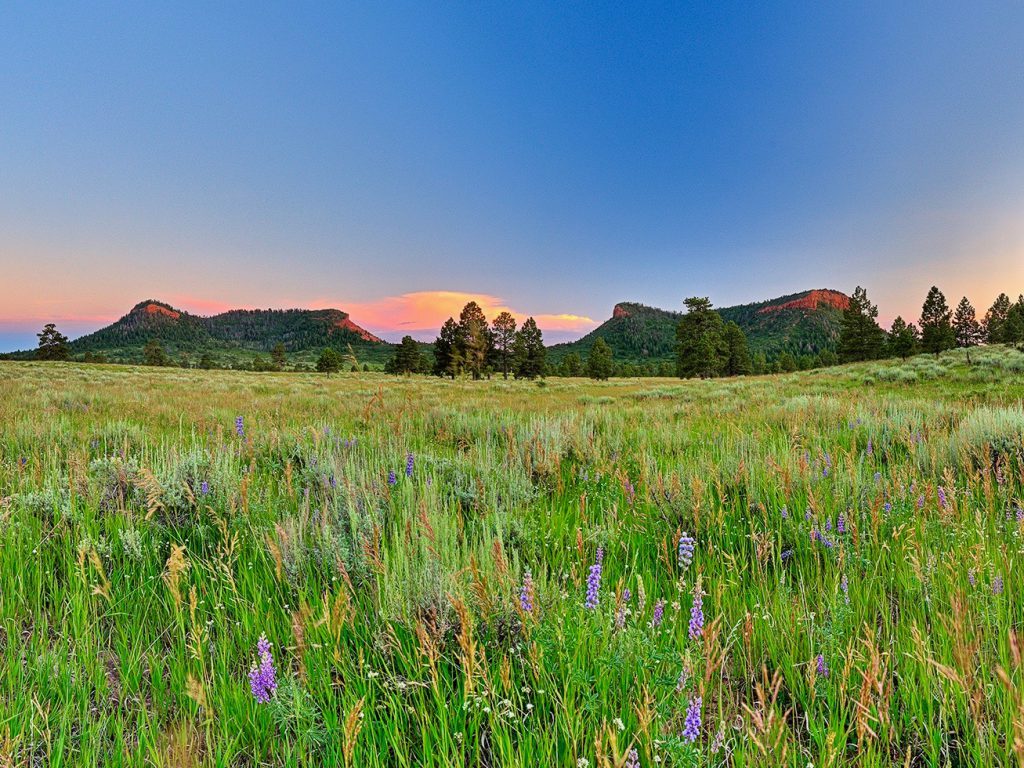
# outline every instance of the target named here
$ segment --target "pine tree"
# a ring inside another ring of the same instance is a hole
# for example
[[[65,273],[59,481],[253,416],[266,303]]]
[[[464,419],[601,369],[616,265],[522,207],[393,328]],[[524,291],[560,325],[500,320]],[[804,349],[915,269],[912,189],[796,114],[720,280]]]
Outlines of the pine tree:
[[[567,355],[563,360],[560,367],[561,375],[567,377],[580,377],[583,373],[583,366],[579,353],[573,352]]]
[[[953,315],[952,326],[957,347],[967,348],[967,363],[971,365],[970,354],[970,348],[980,343],[983,338],[983,333],[981,325],[977,320],[975,310],[967,298],[963,297],[959,303]]]
[[[884,333],[877,322],[878,311],[877,306],[871,303],[864,288],[856,286],[848,306],[843,312],[838,352],[840,360],[844,362],[852,362],[876,359],[881,355],[884,338]]]
[[[891,325],[886,344],[888,353],[893,356],[898,356],[904,360],[916,353],[919,345],[919,334],[914,324],[907,324],[901,316],[897,316]]]
[[[460,338],[459,325],[450,316],[443,325],[434,343],[434,353],[435,361],[433,369],[434,376],[450,376],[453,380],[461,369]]]
[[[143,352],[143,356],[145,365],[154,366],[165,366],[170,365],[170,359],[163,348],[159,341],[155,339],[150,339],[145,346]]]
[[[986,313],[983,323],[987,343],[995,344],[1004,342],[1004,330],[1012,305],[1010,298],[1004,292],[1000,294]]]
[[[385,372],[399,374],[409,374],[422,372],[424,366],[423,357],[418,343],[410,336],[406,334],[402,339],[393,357],[385,367]]]
[[[542,333],[531,316],[524,323],[516,335],[513,347],[514,369],[516,378],[527,378],[544,377],[546,366],[546,349],[543,344]]]
[[[726,350],[725,364],[723,370],[724,374],[728,376],[746,375],[751,373],[752,365],[746,337],[739,325],[731,321],[725,324],[724,335]]]
[[[66,361],[70,358],[69,342],[68,338],[58,331],[54,323],[47,323],[38,335],[38,346],[35,356],[37,360],[60,361]]]
[[[471,301],[464,306],[460,314],[459,327],[459,349],[465,366],[474,379],[480,379],[485,372],[488,353],[492,345],[491,334],[483,311],[475,301]]]
[[[282,371],[286,363],[286,352],[284,344],[279,341],[273,348],[271,352],[271,357],[275,370]]]
[[[613,356],[612,350],[602,337],[598,337],[592,346],[587,359],[587,373],[589,377],[598,380],[606,380],[612,375],[614,367]]]
[[[724,324],[720,315],[712,309],[711,303],[707,297],[691,297],[684,301],[688,311],[680,320],[677,326],[677,375],[681,378],[701,377],[706,378],[719,375],[722,371],[728,350],[724,336]]]
[[[951,322],[951,312],[944,296],[937,287],[932,286],[923,305],[920,323],[922,338],[922,346],[924,351],[934,353],[937,357],[940,352],[952,348],[956,342]]]
[[[516,320],[509,312],[503,311],[492,321],[492,332],[493,344],[497,361],[504,378],[507,379],[511,367],[513,347],[517,328]]]
[[[1005,324],[1003,330],[1003,342],[1009,344],[1024,345],[1024,295],[1020,295],[1015,303],[1008,310]]]
[[[328,374],[335,373],[341,370],[344,362],[340,352],[330,347],[326,347],[322,352],[317,361],[316,367],[319,372]]]

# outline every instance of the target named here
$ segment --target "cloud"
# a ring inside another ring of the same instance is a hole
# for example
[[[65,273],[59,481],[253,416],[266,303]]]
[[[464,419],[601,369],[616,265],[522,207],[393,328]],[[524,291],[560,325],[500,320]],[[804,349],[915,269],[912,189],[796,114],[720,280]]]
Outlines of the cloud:
[[[510,307],[503,299],[494,295],[454,291],[419,291],[363,302],[317,302],[322,306],[336,306],[348,312],[354,322],[382,335],[408,334],[431,341],[447,318],[457,318],[464,305],[470,301],[477,301],[487,318],[492,319],[503,311],[510,312],[519,323],[532,316],[542,330],[561,337],[579,335],[592,329],[598,324],[590,317],[566,313],[534,313]]]

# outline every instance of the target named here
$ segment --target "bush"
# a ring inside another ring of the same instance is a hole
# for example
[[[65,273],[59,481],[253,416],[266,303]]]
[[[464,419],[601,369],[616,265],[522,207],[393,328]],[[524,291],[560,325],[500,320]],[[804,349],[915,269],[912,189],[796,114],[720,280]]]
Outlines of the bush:
[[[992,454],[1010,456],[1024,445],[1024,410],[1019,406],[1013,407],[997,408],[985,407],[976,409],[963,419],[956,433],[955,438],[958,446],[964,446],[979,452],[989,450]]]

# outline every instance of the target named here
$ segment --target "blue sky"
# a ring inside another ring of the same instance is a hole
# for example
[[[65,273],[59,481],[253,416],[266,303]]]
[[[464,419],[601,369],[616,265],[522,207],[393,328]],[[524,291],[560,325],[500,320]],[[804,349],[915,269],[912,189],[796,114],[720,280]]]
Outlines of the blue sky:
[[[679,309],[685,295],[707,295],[722,306],[811,288],[866,286],[884,316],[916,315],[929,285],[939,283],[953,302],[965,293],[984,309],[999,291],[1024,292],[1024,3],[868,3],[497,4],[72,4],[8,3],[0,7],[0,153],[0,349],[32,344],[38,322],[55,318],[73,334],[108,323],[143,298],[160,298],[201,313],[231,306],[338,306],[390,338],[434,320],[409,314],[424,303],[403,297],[482,295],[521,314],[545,315],[552,337],[576,334],[607,317],[620,299]]]

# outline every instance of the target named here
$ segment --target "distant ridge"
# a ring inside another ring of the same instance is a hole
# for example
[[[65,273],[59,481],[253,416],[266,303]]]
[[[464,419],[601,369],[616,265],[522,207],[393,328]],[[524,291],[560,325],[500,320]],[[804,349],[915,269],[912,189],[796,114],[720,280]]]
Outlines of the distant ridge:
[[[746,334],[752,352],[764,354],[769,361],[785,352],[795,355],[814,355],[826,350],[834,350],[839,337],[842,311],[849,306],[850,297],[834,289],[813,289],[760,302],[716,309],[725,321],[735,321]],[[584,359],[598,337],[603,338],[612,348],[616,361],[638,363],[670,360],[674,358],[676,341],[675,332],[682,312],[660,309],[633,302],[619,302],[613,309],[611,318],[577,341],[554,345],[550,350],[549,358],[556,363],[574,351]]]

